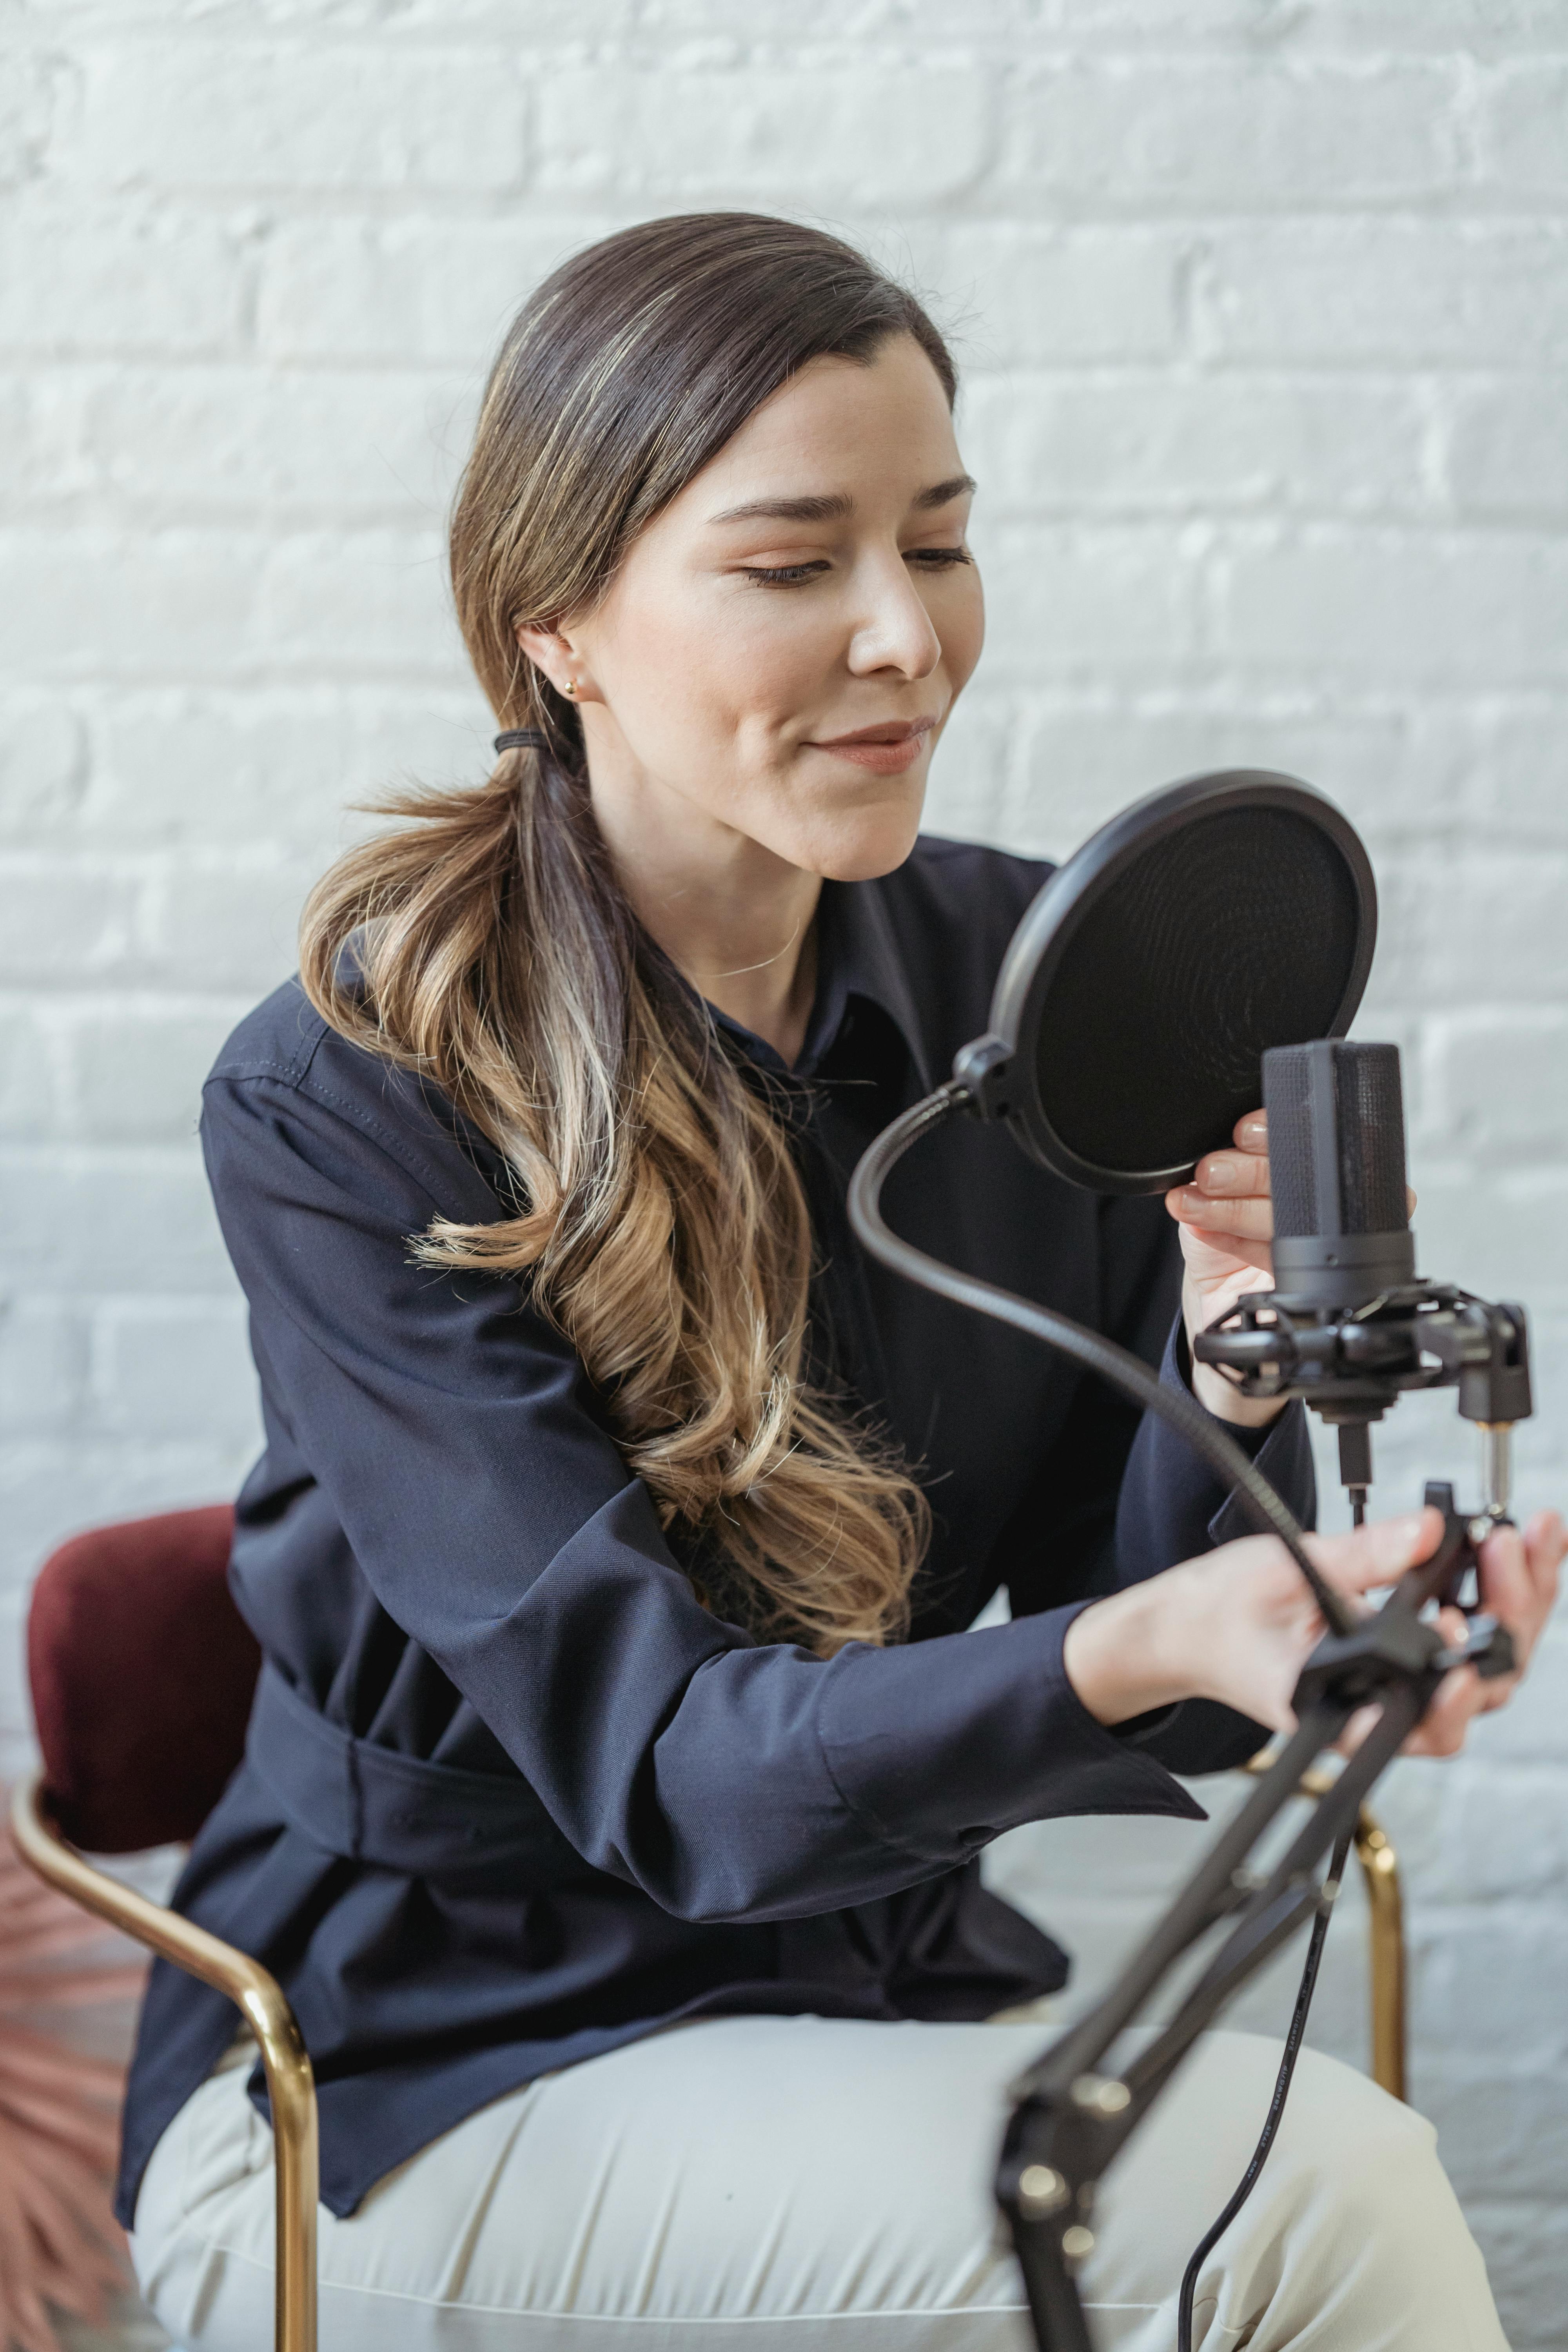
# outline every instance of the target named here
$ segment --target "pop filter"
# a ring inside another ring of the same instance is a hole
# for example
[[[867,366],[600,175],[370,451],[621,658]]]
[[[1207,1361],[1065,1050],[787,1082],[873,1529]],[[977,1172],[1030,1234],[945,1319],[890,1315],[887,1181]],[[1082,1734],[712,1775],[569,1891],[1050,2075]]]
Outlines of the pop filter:
[[[1188,780],[1152,794],[1110,820],[1049,877],[1018,925],[995,984],[988,1034],[962,1050],[953,1067],[984,1117],[1003,1118],[1030,1156],[1078,1185],[1110,1194],[1158,1192],[1188,1180],[1202,1155],[1230,1141],[1236,1121],[1262,1102],[1260,1059],[1268,1048],[1343,1035],[1361,1001],[1377,930],[1375,888],[1368,856],[1349,821],[1321,793],[1285,775],[1236,770]]]

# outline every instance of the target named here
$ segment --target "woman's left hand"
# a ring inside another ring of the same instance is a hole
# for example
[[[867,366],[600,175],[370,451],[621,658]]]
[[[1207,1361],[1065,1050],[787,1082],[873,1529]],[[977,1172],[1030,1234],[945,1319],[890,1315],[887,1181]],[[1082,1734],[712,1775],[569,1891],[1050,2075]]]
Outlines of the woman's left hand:
[[[1243,1118],[1234,1129],[1234,1147],[1209,1153],[1199,1162],[1191,1183],[1165,1194],[1166,1208],[1179,1223],[1184,1264],[1183,1310],[1190,1350],[1195,1335],[1230,1309],[1242,1295],[1273,1286],[1271,1248],[1273,1223],[1266,1115],[1260,1109]],[[1194,1362],[1192,1374],[1194,1393],[1213,1414],[1236,1424],[1258,1426],[1282,1411],[1284,1400],[1247,1400],[1219,1370]]]
[[[1261,1110],[1242,1118],[1234,1129],[1234,1148],[1210,1153],[1199,1163],[1191,1184],[1165,1194],[1166,1207],[1180,1225],[1184,1265],[1183,1308],[1190,1349],[1195,1334],[1230,1310],[1243,1294],[1271,1287],[1273,1220],[1266,1115]],[[1483,1681],[1473,1665],[1451,1670],[1407,1747],[1407,1752],[1439,1756],[1458,1753],[1472,1719],[1508,1703],[1556,1601],[1560,1565],[1568,1552],[1568,1533],[1558,1513],[1538,1513],[1524,1529],[1500,1528],[1487,1538],[1479,1556],[1480,1605],[1510,1630],[1518,1669],[1509,1675]],[[1285,1400],[1248,1401],[1216,1370],[1194,1360],[1194,1391],[1211,1413],[1235,1423],[1258,1425],[1281,1410]],[[1339,1742],[1342,1753],[1352,1754],[1378,1716],[1374,1707],[1354,1717]],[[1449,1608],[1439,1614],[1440,1630],[1452,1647],[1461,1646],[1469,1629],[1461,1612]]]
[[[1164,1196],[1167,1209],[1179,1223],[1184,1264],[1183,1311],[1190,1351],[1196,1334],[1229,1311],[1244,1294],[1272,1288],[1273,1217],[1266,1113],[1260,1109],[1244,1116],[1233,1129],[1233,1147],[1210,1152],[1198,1163],[1190,1185],[1174,1188]],[[1247,1400],[1217,1368],[1198,1365],[1194,1356],[1194,1391],[1215,1416],[1239,1425],[1261,1426],[1283,1409],[1284,1399]],[[1407,1190],[1407,1210],[1414,1212],[1416,1195]]]
[[[1472,1720],[1510,1702],[1557,1599],[1560,1566],[1568,1549],[1568,1531],[1556,1511],[1539,1511],[1522,1529],[1512,1526],[1496,1528],[1480,1547],[1479,1565],[1479,1605],[1508,1629],[1513,1640],[1516,1672],[1483,1681],[1473,1665],[1451,1669],[1440,1685],[1425,1717],[1406,1744],[1405,1753],[1447,1756],[1458,1753]],[[1352,1754],[1377,1719],[1377,1708],[1368,1708],[1354,1717],[1337,1744],[1344,1755]],[[1451,1647],[1461,1647],[1470,1629],[1461,1612],[1451,1608],[1439,1612],[1437,1626]]]

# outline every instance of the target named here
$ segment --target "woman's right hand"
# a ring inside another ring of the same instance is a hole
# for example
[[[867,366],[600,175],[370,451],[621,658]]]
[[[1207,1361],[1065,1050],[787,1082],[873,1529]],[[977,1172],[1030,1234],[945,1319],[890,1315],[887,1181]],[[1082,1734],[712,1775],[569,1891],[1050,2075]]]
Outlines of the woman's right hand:
[[[1217,1700],[1279,1733],[1295,1727],[1291,1698],[1301,1667],[1324,1631],[1323,1621],[1294,1563],[1276,1538],[1254,1537],[1235,1541],[1091,1605],[1068,1628],[1063,1657],[1068,1676],[1086,1708],[1108,1727],[1189,1696]],[[1483,1547],[1480,1565],[1481,1603],[1512,1633],[1521,1673],[1556,1598],[1558,1568],[1568,1544],[1562,1518],[1552,1512],[1538,1514],[1526,1529],[1498,1528]],[[1393,1582],[1409,1567],[1428,1557],[1442,1536],[1442,1519],[1426,1509],[1333,1537],[1309,1537],[1310,1556],[1332,1586],[1352,1597]],[[1473,1716],[1506,1702],[1519,1680],[1518,1673],[1488,1684],[1468,1666],[1450,1673],[1409,1744],[1410,1752],[1455,1753]],[[1464,1640],[1465,1620],[1449,1610],[1440,1622],[1450,1643]]]

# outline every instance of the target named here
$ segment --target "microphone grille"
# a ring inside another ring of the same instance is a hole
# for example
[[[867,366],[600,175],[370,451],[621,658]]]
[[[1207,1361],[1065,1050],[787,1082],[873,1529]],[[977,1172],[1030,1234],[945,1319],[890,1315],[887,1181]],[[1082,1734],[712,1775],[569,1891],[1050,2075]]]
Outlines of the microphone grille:
[[[1316,1157],[1312,1138],[1310,1046],[1287,1045],[1268,1050],[1263,1056],[1265,1107],[1267,1111],[1274,1230],[1277,1235],[1305,1236],[1320,1232]]]
[[[1408,1225],[1405,1146],[1399,1048],[1392,1045],[1355,1044],[1337,1046],[1335,1056],[1340,1134],[1355,1138],[1354,1149],[1341,1148],[1341,1188],[1344,1231],[1352,1233],[1401,1231]]]
[[[1403,1232],[1408,1225],[1400,1052],[1392,1045],[1325,1040],[1271,1049],[1263,1058],[1276,1235],[1286,1236]]]

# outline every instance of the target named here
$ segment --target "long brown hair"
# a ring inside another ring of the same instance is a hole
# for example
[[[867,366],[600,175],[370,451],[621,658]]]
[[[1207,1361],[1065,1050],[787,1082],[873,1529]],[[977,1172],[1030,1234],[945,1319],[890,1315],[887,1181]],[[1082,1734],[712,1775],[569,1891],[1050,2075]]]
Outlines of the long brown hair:
[[[899,1633],[928,1528],[925,1503],[906,1463],[815,1379],[808,1358],[807,1293],[813,1238],[786,1119],[724,1049],[708,1010],[637,923],[594,822],[578,716],[519,648],[516,628],[590,610],[605,592],[633,541],[768,397],[816,356],[868,362],[890,334],[912,334],[952,399],[955,372],[942,340],[915,299],[836,237],[766,216],[723,213],[653,221],[608,238],[564,264],[525,303],[493,367],[451,522],[451,572],[458,616],[479,678],[504,728],[539,728],[550,749],[509,751],[478,789],[410,793],[384,805],[409,822],[346,855],[311,894],[302,924],[301,976],[313,1003],[343,1035],[434,1079],[507,1159],[519,1213],[477,1226],[437,1219],[415,1245],[426,1263],[530,1275],[530,1297],[571,1340],[595,1387],[613,1435],[691,1572],[763,1633],[802,1640],[818,1653]]]

